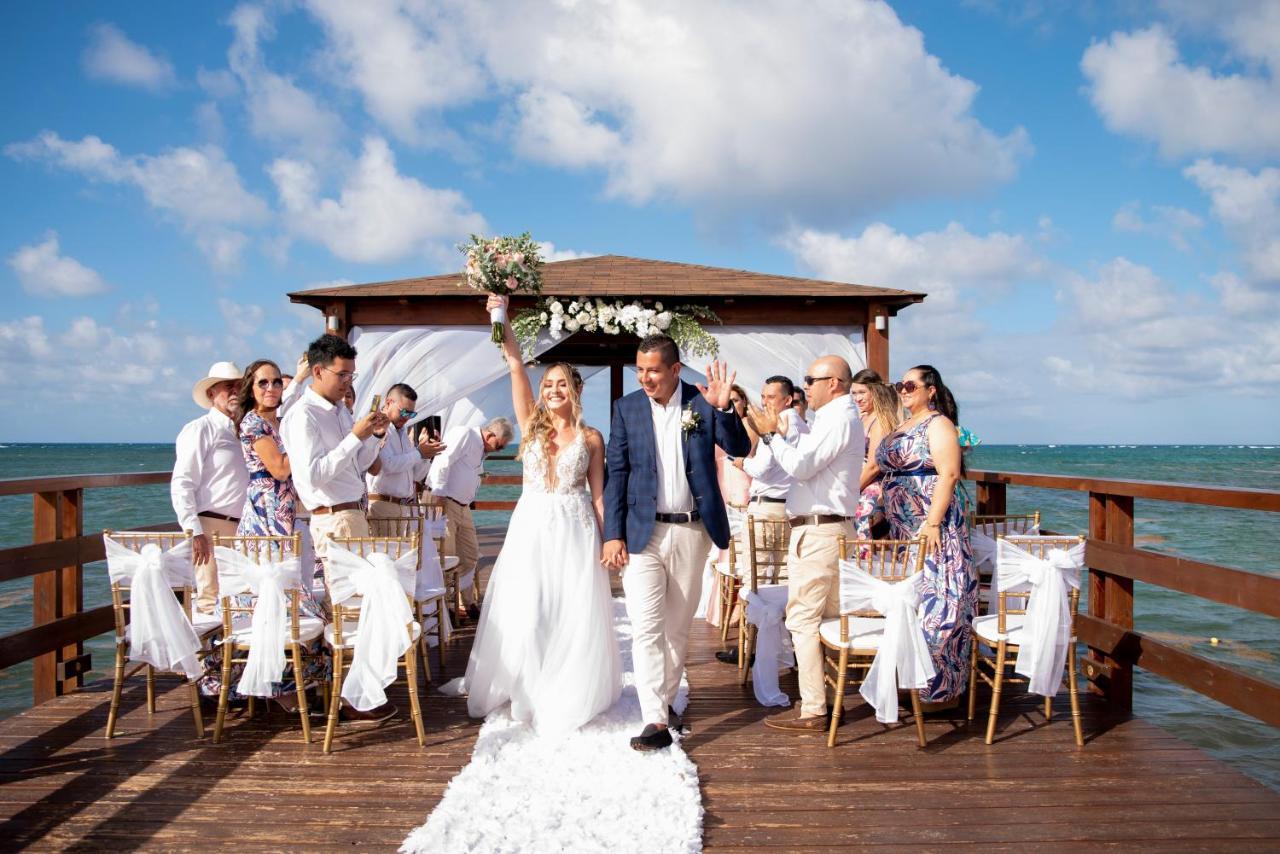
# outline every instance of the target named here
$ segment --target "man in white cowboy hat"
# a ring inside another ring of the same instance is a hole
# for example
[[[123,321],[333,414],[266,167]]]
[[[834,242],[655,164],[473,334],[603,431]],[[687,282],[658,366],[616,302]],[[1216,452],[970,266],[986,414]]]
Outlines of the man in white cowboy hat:
[[[176,440],[176,462],[171,481],[171,500],[176,515],[183,529],[191,532],[197,585],[196,610],[213,614],[218,594],[216,565],[212,557],[211,534],[230,536],[235,534],[246,496],[249,477],[233,417],[236,394],[243,374],[235,364],[225,361],[213,365],[206,376],[195,384],[192,395],[196,404],[210,411],[184,426]]]

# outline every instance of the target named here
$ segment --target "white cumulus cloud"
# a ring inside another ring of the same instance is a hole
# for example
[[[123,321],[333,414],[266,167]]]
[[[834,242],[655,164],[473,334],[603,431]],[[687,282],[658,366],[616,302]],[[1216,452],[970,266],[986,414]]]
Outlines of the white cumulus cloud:
[[[39,296],[65,296],[76,297],[92,295],[106,291],[108,286],[99,273],[73,258],[61,254],[58,235],[54,232],[48,232],[42,242],[21,247],[7,259],[26,292]]]
[[[90,32],[90,42],[82,56],[83,66],[90,77],[124,85],[158,92],[173,87],[178,82],[173,66],[166,60],[159,57],[147,48],[132,41],[115,25],[106,23],[94,26]]]

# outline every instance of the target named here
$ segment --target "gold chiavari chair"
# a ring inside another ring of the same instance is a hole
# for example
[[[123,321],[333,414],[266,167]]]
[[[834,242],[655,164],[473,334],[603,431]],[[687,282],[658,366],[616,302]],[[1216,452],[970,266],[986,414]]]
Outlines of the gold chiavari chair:
[[[994,595],[992,591],[992,573],[994,566],[995,540],[1001,536],[1038,534],[1041,520],[1040,511],[1027,514],[969,514],[969,523],[973,551],[979,574],[979,601],[981,613],[991,613],[994,606]]]
[[[791,527],[788,520],[758,519],[748,513],[744,529],[746,546],[746,570],[743,581],[751,596],[768,595],[768,591],[780,589],[784,603],[787,580],[787,560]],[[741,684],[746,684],[751,674],[750,660],[755,650],[758,629],[747,620],[747,599],[740,595],[739,602],[741,612],[738,653],[738,663]]]
[[[1013,672],[1020,646],[1029,600],[1029,591],[1016,590],[996,593],[997,613],[975,618],[970,667],[968,721],[973,722],[976,712],[976,686],[978,678],[992,688],[992,695],[985,740],[988,745],[993,742],[1002,693],[1007,684],[1029,682]],[[1075,742],[1080,747],[1084,746],[1079,705],[1076,665],[1076,637],[1075,624],[1080,595],[1079,588],[1070,588],[1068,598],[1071,627],[1066,659],[1066,666]],[[1082,536],[1000,536],[1041,560],[1053,549],[1069,550],[1085,541]],[[1046,722],[1052,718],[1052,697],[1044,697],[1044,710]],[[983,653],[983,648],[993,650],[993,654]]]
[[[738,603],[738,593],[742,584],[742,579],[739,575],[738,568],[740,561],[741,546],[737,535],[731,535],[728,546],[721,558],[712,565],[715,576],[715,598],[722,645],[727,642],[730,625],[736,612]]]
[[[141,670],[145,670],[146,690],[146,706],[149,714],[155,714],[155,667],[146,663],[140,663],[128,672],[130,633],[128,627],[131,599],[126,597],[129,585],[112,581],[111,588],[115,635],[115,652],[113,674],[113,686],[105,737],[111,739],[115,737],[124,682]],[[156,545],[164,552],[192,539],[189,533],[178,532],[115,531],[104,530],[102,534],[130,551],[139,552],[148,544]],[[172,588],[180,597],[186,617],[190,621],[197,636],[206,646],[200,653],[201,659],[207,651],[207,640],[220,625],[215,617],[194,613],[194,589],[191,584]],[[187,680],[197,738],[204,738],[204,724],[197,681]],[[186,679],[186,674],[177,674]]]
[[[342,685],[348,667],[347,652],[354,654],[360,606],[333,602],[333,622],[325,628],[325,638],[333,653],[329,708],[323,749],[326,754],[330,753],[340,713]],[[396,560],[420,546],[416,533],[408,537],[334,537],[331,541],[364,559],[378,551]],[[413,721],[419,746],[425,746],[425,734],[417,687],[417,650],[421,629],[418,623],[412,622],[405,627],[411,641],[397,665],[404,670]],[[410,608],[414,606],[412,595],[408,597]]]
[[[828,747],[834,747],[846,688],[861,685],[879,649],[886,621],[883,616],[873,611],[844,612],[839,617],[823,621],[819,631],[824,655],[824,683],[833,690],[832,717],[828,740]],[[843,535],[839,540],[839,560],[844,561],[853,558],[861,569],[869,575],[891,584],[899,583],[923,569],[925,557],[925,541],[923,537],[910,540],[855,540],[850,544]],[[901,688],[909,693],[919,747],[924,747],[926,743],[923,718],[918,690]]]
[[[425,681],[431,682],[432,674],[429,658],[429,638],[435,636],[440,659],[440,673],[444,674],[444,646],[446,638],[444,627],[444,611],[449,594],[447,586],[442,589],[426,591],[422,598],[414,597],[415,618],[421,627],[420,648]],[[425,525],[430,510],[417,502],[402,506],[400,515],[393,517],[368,517],[371,536],[403,539],[415,536],[423,547],[420,553],[418,572],[423,572],[425,558],[421,557],[428,547],[438,549],[434,542],[425,537]],[[442,574],[444,565],[441,560]]]
[[[238,590],[228,589],[226,585],[220,584],[222,616],[222,676],[213,741],[220,744],[229,703],[233,665],[246,663],[251,646],[251,622],[257,599],[246,586]],[[320,617],[302,616],[300,608],[300,589],[285,588],[288,614],[286,633],[279,639],[288,654],[293,669],[298,710],[305,744],[311,743],[311,731],[304,673],[304,661],[312,657],[306,647],[321,636],[325,623]],[[276,563],[302,554],[301,533],[287,536],[240,535],[225,537],[214,535],[212,545],[230,549],[258,564]],[[311,567],[300,568],[299,583],[308,583]],[[254,697],[249,696],[249,714],[253,715]]]

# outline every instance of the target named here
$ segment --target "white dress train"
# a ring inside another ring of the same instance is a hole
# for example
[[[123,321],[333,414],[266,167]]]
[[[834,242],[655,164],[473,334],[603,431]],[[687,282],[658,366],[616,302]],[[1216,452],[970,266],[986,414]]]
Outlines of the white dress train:
[[[545,732],[575,730],[614,704],[622,689],[622,670],[613,624],[610,584],[607,570],[600,563],[601,541],[586,482],[589,453],[581,428],[576,438],[557,455],[555,480],[549,483],[546,461],[539,442],[530,442],[524,453],[523,491],[509,523],[508,532],[491,574],[465,678],[470,716],[482,717],[510,701],[512,717]]]

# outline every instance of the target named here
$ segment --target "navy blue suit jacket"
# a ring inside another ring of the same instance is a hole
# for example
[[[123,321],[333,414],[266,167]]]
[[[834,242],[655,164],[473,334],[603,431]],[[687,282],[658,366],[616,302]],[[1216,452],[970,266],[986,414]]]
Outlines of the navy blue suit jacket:
[[[607,477],[604,494],[604,540],[623,539],[630,553],[638,553],[646,547],[653,533],[657,508],[657,455],[650,400],[642,389],[621,398],[614,403],[607,453]],[[718,484],[714,446],[718,445],[731,456],[746,456],[750,450],[750,438],[737,415],[713,409],[695,386],[681,381],[681,409],[690,406],[702,419],[693,432],[683,434],[685,470],[691,492],[705,529],[718,548],[727,548],[730,537],[727,515]]]

